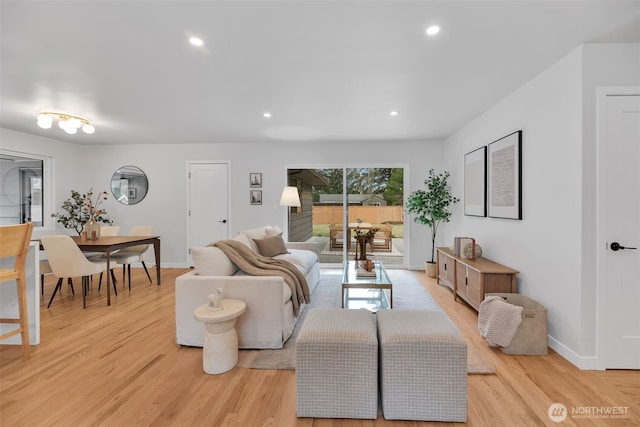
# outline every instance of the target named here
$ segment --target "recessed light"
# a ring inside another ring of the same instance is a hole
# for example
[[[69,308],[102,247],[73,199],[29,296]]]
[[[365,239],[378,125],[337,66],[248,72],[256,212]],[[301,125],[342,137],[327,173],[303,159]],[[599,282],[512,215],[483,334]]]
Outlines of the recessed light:
[[[199,47],[204,45],[204,44],[203,40],[197,37],[191,37],[190,36],[189,41],[192,45],[197,46]]]
[[[426,30],[426,34],[430,36],[432,36],[438,34],[440,30],[440,27],[435,25],[431,25],[433,26],[429,26]]]
[[[266,112],[262,115],[266,118],[270,118],[272,117],[271,113],[267,112]]]
[[[392,116],[397,116],[398,114],[398,112],[396,111],[391,111],[389,114]]]

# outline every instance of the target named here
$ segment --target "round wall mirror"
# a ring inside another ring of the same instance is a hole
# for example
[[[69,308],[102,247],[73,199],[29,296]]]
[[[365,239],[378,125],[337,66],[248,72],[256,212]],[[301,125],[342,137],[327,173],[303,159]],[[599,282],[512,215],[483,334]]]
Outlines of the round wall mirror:
[[[115,171],[111,179],[111,191],[115,199],[122,204],[129,205],[137,204],[145,198],[148,190],[148,182],[147,177],[143,171],[137,167],[133,166],[124,166]]]

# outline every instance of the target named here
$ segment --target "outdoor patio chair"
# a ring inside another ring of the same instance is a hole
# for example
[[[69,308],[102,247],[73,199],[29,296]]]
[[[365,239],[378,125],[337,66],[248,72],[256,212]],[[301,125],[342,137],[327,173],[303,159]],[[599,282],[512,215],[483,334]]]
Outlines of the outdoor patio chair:
[[[344,241],[344,228],[342,224],[330,224],[330,251],[338,250],[342,250]]]
[[[378,229],[374,236],[372,243],[371,242],[372,251],[377,252],[392,252],[392,225],[388,224],[382,224]]]

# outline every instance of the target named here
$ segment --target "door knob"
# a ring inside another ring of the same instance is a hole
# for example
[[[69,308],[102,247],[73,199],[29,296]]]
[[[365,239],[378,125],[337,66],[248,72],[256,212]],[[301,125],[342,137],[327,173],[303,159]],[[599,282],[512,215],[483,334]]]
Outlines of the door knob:
[[[610,246],[611,250],[615,251],[629,249],[629,250],[634,249],[638,249],[634,247],[626,247],[621,245],[617,242],[612,242]]]
[[[227,221],[228,220],[224,219],[222,220],[217,221],[220,223],[225,223],[226,225]]]

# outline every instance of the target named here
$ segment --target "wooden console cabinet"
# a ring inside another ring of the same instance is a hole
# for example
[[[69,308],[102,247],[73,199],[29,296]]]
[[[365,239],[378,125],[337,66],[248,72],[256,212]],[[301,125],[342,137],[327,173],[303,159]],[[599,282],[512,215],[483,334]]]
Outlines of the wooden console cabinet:
[[[437,276],[439,283],[450,287],[453,291],[454,299],[460,297],[477,311],[486,293],[516,293],[516,279],[517,271],[502,265],[481,257],[473,260],[455,256],[451,250],[442,247],[437,249]]]

